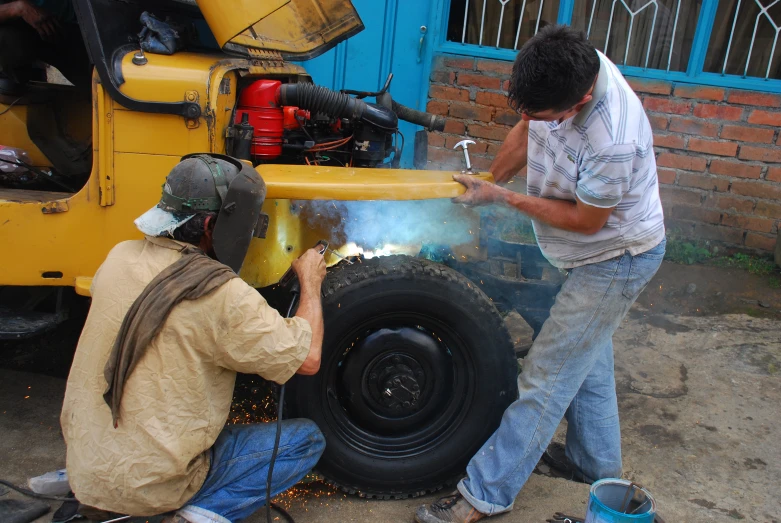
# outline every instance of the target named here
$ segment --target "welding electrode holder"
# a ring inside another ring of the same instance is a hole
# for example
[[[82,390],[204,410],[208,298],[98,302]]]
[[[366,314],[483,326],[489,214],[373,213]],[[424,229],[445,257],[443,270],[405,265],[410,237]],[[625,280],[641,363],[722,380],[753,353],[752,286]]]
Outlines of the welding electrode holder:
[[[300,286],[297,275],[292,266],[283,274],[283,275],[278,284],[283,288],[289,290],[287,291],[296,296],[300,293]],[[328,249],[329,242],[325,240],[319,240],[313,248],[317,250],[323,256]],[[291,304],[291,311],[295,304],[295,299]]]

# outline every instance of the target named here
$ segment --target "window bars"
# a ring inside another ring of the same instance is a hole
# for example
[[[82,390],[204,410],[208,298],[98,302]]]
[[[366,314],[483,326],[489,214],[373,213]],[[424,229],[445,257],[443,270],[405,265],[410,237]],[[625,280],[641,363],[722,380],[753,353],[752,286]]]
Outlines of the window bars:
[[[751,57],[757,35],[757,30],[763,15],[774,29],[774,39],[768,59],[768,64],[764,79],[769,79],[773,59],[781,30],[781,26],[777,25],[769,13],[769,9],[778,4],[781,0],[775,0],[767,6],[763,6],[758,0],[753,0],[760,10],[755,19],[754,27],[746,60],[745,68],[743,74],[744,79],[748,74]],[[722,68],[722,75],[726,74],[727,64],[735,34],[735,32],[742,1],[738,0],[734,16],[728,44]]]
[[[498,1],[501,5],[495,48],[499,49],[506,5],[512,0],[489,0],[492,2]],[[525,12],[527,0],[522,0],[520,12],[521,14],[518,21],[514,43],[513,50],[518,50],[519,39],[521,32],[521,27],[524,21],[523,15]],[[482,6],[478,45],[482,47],[485,26],[485,22],[488,0],[483,0]],[[470,0],[466,0],[464,10],[463,27],[461,41],[462,45],[468,43],[466,40],[468,23],[468,19],[470,4]],[[538,32],[544,4],[544,0],[540,0],[534,34]]]

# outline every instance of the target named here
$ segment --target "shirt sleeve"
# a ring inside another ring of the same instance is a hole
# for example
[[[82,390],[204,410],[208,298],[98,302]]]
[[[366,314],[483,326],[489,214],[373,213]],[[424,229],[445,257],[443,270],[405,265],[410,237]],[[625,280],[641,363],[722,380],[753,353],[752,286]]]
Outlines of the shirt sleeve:
[[[577,198],[587,205],[603,208],[615,207],[629,190],[636,153],[635,145],[612,145],[585,157],[580,166],[576,191]]]
[[[229,319],[224,339],[219,341],[214,363],[220,366],[238,372],[259,375],[265,379],[280,383],[284,383],[294,375],[309,354],[312,335],[311,327],[305,319],[297,317],[286,319],[270,306],[258,292],[239,279],[234,279],[227,283],[229,292],[235,293],[233,299],[226,300],[225,304],[232,304],[227,312]]]

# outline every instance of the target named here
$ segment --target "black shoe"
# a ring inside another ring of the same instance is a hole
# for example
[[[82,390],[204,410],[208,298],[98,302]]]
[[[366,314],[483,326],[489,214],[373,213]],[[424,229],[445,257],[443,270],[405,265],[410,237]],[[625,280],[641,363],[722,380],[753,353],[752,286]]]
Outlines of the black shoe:
[[[547,448],[542,457],[542,461],[550,467],[553,476],[580,483],[591,484],[595,481],[581,473],[573,463],[567,458],[564,444],[556,442],[552,442]]]

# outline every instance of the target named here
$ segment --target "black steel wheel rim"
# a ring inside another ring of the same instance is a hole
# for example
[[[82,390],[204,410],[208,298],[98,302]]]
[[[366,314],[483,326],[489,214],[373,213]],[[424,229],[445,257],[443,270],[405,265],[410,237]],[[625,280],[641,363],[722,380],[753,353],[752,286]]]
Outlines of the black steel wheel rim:
[[[475,365],[465,341],[452,326],[430,315],[407,311],[386,313],[360,322],[339,337],[332,354],[325,363],[322,400],[327,422],[345,443],[357,451],[374,457],[403,458],[417,455],[439,445],[457,430],[470,408],[476,390]]]

